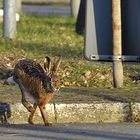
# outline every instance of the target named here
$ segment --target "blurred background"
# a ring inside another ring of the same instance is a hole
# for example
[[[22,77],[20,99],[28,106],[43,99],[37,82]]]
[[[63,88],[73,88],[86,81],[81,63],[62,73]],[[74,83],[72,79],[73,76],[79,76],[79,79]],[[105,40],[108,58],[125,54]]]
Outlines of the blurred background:
[[[40,15],[49,14],[57,14],[66,15],[66,16],[71,14],[72,15],[76,17],[78,12],[80,1],[81,0],[17,0],[17,10],[21,10],[26,13],[31,14],[36,14]],[[3,0],[0,0],[0,8],[4,7],[2,6]],[[22,3],[22,7],[21,5]],[[38,13],[37,11],[38,9]],[[43,7],[40,7],[41,6]]]

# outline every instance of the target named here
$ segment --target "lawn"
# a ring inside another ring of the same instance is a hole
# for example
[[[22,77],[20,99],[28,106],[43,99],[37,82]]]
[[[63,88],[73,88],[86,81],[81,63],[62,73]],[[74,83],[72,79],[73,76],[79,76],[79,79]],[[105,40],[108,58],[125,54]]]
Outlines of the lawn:
[[[2,23],[0,30],[0,55],[1,59],[0,66],[1,71],[0,74],[0,78],[3,79],[7,78],[8,74],[9,74],[7,69],[13,68],[18,59],[25,58],[35,59],[39,63],[43,64],[43,60],[46,55],[51,56],[53,61],[59,54],[63,58],[61,67],[59,73],[62,84],[62,86],[67,87],[82,87],[105,88],[112,88],[112,64],[110,63],[93,62],[89,62],[85,60],[83,51],[84,49],[84,37],[80,36],[75,33],[75,19],[71,17],[41,16],[43,17],[22,15],[20,21],[17,25],[17,35],[16,39],[12,40],[4,40],[2,37]],[[140,64],[136,63],[135,64],[124,64],[124,88],[139,88],[140,84],[139,76],[140,78]]]

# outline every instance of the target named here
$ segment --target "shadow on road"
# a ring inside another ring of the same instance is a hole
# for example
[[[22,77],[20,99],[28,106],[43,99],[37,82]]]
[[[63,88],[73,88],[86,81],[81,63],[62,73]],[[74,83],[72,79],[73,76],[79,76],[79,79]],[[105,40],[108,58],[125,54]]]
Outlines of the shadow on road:
[[[98,130],[94,130],[97,128],[98,129],[98,127],[95,123],[95,128],[93,124],[81,125],[75,125],[73,124],[69,125],[65,125],[63,124],[50,127],[46,127],[39,125],[32,126],[30,125],[25,125],[27,124],[22,125],[18,124],[20,125],[0,125],[1,133],[5,133],[6,129],[11,130],[6,133],[16,134],[22,136],[22,135],[27,138],[41,139],[62,140],[68,140],[87,139],[91,140],[94,138],[102,139],[102,140],[106,139],[115,140],[138,140],[140,139],[140,135],[133,134],[125,132],[125,126],[124,127],[124,132],[121,132],[118,130],[115,132],[107,130]],[[102,128],[103,129],[105,125],[103,125]],[[100,126],[99,127],[100,129]]]

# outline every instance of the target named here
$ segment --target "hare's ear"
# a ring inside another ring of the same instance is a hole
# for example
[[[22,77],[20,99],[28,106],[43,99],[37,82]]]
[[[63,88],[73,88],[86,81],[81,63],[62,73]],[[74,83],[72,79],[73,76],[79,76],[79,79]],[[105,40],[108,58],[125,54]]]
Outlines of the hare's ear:
[[[44,60],[44,68],[48,74],[50,73],[51,69],[51,60],[47,55]]]
[[[61,56],[59,56],[56,62],[53,67],[53,72],[57,72],[61,62]]]

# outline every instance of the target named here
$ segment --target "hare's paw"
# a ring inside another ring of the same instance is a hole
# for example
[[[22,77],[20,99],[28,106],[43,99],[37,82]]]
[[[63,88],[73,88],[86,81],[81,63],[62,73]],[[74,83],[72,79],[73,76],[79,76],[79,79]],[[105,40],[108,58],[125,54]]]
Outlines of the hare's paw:
[[[45,123],[45,126],[50,127],[53,125],[50,123]]]

